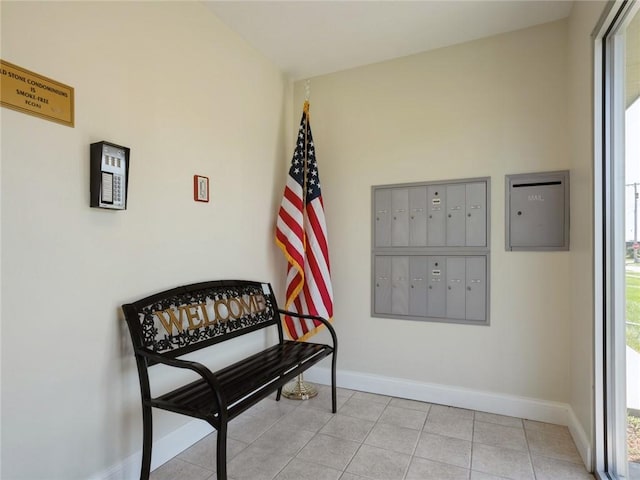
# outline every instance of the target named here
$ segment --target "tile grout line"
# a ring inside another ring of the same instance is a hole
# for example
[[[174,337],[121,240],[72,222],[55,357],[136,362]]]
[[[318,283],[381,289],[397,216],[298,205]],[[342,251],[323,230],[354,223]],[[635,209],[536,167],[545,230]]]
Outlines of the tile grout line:
[[[403,476],[403,480],[405,480],[411,465],[415,457],[415,453],[419,444],[428,418],[431,411],[432,404],[429,404],[429,407],[426,413],[425,418],[419,431],[418,438],[416,443],[410,456],[409,462],[406,468]]]
[[[537,475],[535,469],[531,452],[530,444],[529,443],[528,434],[524,421],[524,419],[521,419],[522,424],[524,432],[526,445],[527,445],[527,451],[531,466],[531,470],[533,474],[533,480],[537,480]]]
[[[346,473],[351,473],[347,471],[349,467],[361,449],[365,444],[366,439],[370,436],[378,422],[379,418],[382,416],[382,412],[374,423],[370,430],[360,443],[358,447],[349,461],[346,465],[342,473],[341,477]],[[385,406],[385,410],[391,401],[391,397],[389,401]],[[358,420],[365,421],[367,420],[359,419]],[[355,417],[349,417],[352,418],[357,418]],[[365,478],[370,478],[368,477],[362,477]],[[339,436],[335,438],[340,438]],[[352,395],[351,399],[354,396]],[[347,416],[349,415],[344,415]]]
[[[247,448],[251,447],[272,428],[280,422],[285,415],[282,415],[271,425],[261,434],[249,444]],[[293,460],[294,456],[273,476],[272,475],[271,480],[275,479],[289,464]],[[301,404],[298,404],[292,411],[292,412],[297,410]],[[278,403],[281,401],[275,401]]]
[[[409,457],[409,461],[405,469],[404,473],[401,480],[405,480],[408,474],[408,472],[415,457],[415,452],[420,441],[421,433],[422,433],[422,429],[421,428],[418,432],[418,437],[415,444]],[[426,416],[425,414],[425,419],[422,424],[422,427],[424,427],[424,424],[428,415],[428,412]]]
[[[475,430],[475,424],[476,412],[474,409],[473,411],[472,428],[471,443],[471,447],[469,463],[469,480],[471,477],[473,461],[473,457]]]
[[[275,426],[279,424],[285,417],[288,413],[284,413],[277,418],[264,432],[257,437],[244,448],[243,451],[247,449],[252,446],[256,446],[254,444]],[[282,473],[282,472],[292,461],[301,450],[314,438],[315,434],[302,446],[286,463],[271,479],[272,480]],[[302,403],[300,403],[293,408],[290,413],[292,413],[297,410],[301,407]],[[280,401],[274,399],[273,401],[277,404],[280,404]],[[260,417],[260,414],[253,416]],[[287,405],[286,403],[282,403],[281,405]]]
[[[330,412],[332,413],[332,417],[323,424],[304,444],[304,445],[295,452],[291,458],[272,478],[272,480],[277,478],[291,463],[292,461],[296,459],[298,454],[311,442],[325,425],[330,421],[333,416],[337,414],[340,408],[336,408],[336,413]],[[286,415],[285,413],[278,419],[274,425],[280,422]],[[302,402],[291,411],[297,411],[302,406]],[[349,398],[354,395],[352,393]],[[343,471],[339,476],[342,476]],[[336,395],[336,402],[337,400],[337,393]],[[306,400],[300,400],[303,401],[308,401]],[[313,407],[307,407],[310,408],[315,408]],[[272,425],[269,429],[273,427]]]
[[[356,456],[363,444],[362,442],[355,442],[359,444],[358,448],[356,449],[354,453],[346,464],[341,472],[339,479],[343,477],[352,461]],[[352,392],[345,401],[341,407],[336,409],[336,413],[332,413],[333,417],[326,423],[328,424],[332,419],[336,418],[335,416],[339,414],[340,410],[354,395],[356,391],[352,391]],[[342,438],[326,433],[323,434],[334,438]],[[354,417],[349,417],[352,418]]]

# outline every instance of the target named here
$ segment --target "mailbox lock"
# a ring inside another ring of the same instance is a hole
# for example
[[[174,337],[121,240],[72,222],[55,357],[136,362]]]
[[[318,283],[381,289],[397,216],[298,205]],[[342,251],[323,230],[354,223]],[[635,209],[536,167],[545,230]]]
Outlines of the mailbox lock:
[[[430,213],[429,218],[432,218],[432,215]]]
[[[427,288],[432,289],[432,285],[428,285],[430,286]]]
[[[471,213],[468,213],[467,216],[470,217],[471,217]]]
[[[451,290],[452,287],[450,286],[448,286],[448,290]]]
[[[522,211],[518,211],[517,214],[519,216],[523,215],[522,214]]]
[[[469,285],[467,288],[468,291],[471,291],[471,287]]]
[[[453,216],[450,214],[448,214],[448,217],[450,218]]]

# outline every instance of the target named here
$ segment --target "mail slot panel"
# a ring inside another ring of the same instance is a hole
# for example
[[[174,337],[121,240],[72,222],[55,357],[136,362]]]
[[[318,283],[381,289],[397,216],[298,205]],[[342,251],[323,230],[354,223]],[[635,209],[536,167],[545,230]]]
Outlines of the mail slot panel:
[[[391,256],[391,312],[395,314],[404,315],[408,315],[409,299],[409,258],[405,256]]]
[[[408,189],[409,197],[409,246],[427,246],[427,191],[426,187],[413,187]]]
[[[442,185],[427,186],[427,246],[444,246],[446,236],[445,217],[446,187]]]
[[[410,257],[409,270],[409,315],[414,316],[427,316],[427,287],[429,283],[428,278],[428,257],[424,256],[416,256]]]
[[[551,172],[544,174],[520,175],[512,175],[507,177],[508,200],[507,207],[507,235],[506,242],[507,250],[568,250],[569,224],[569,195],[569,172]]]
[[[386,314],[391,313],[391,256],[376,256],[374,262],[374,307],[375,313],[382,314]]]
[[[468,320],[485,321],[486,317],[486,258],[482,256],[475,256],[473,257],[466,257],[466,286],[465,299],[466,311],[465,318]]]
[[[428,256],[428,280],[427,293],[428,297],[427,302],[427,315],[431,317],[436,317],[441,318],[445,316],[446,312],[446,257],[442,256]]]
[[[386,247],[391,246],[391,189],[376,189],[374,193],[374,231],[375,247]]]
[[[452,319],[465,319],[465,300],[466,266],[465,257],[461,256],[459,257],[447,257],[446,262],[446,317]]]
[[[465,209],[466,237],[465,246],[486,246],[486,187],[486,183],[482,182],[475,183],[469,183],[465,185],[466,194],[465,203]]]
[[[446,246],[465,246],[465,193],[466,189],[464,184],[456,184],[454,185],[447,185],[446,190]]]

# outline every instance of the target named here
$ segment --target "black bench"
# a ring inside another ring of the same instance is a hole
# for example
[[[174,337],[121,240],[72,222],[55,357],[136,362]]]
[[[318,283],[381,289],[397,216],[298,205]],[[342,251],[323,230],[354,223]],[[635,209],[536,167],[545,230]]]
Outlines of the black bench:
[[[143,421],[143,447],[141,479],[149,479],[152,445],[152,407],[158,408],[205,420],[217,430],[217,480],[226,480],[226,450],[228,422],[272,393],[277,391],[276,400],[280,400],[282,387],[301,373],[327,356],[332,355],[332,412],[336,413],[336,360],[337,338],[334,330],[328,321],[319,317],[297,314],[279,309],[270,284],[250,281],[230,280],[205,282],[174,288],[122,306],[132,339],[141,388]],[[277,328],[278,343],[245,359],[214,372],[200,363],[178,358],[186,354],[252,332],[272,326]],[[317,320],[326,326],[332,338],[332,346],[322,344],[284,340],[280,315]],[[154,398],[151,397],[148,368],[156,364],[162,364],[191,370],[197,373],[201,378]]]

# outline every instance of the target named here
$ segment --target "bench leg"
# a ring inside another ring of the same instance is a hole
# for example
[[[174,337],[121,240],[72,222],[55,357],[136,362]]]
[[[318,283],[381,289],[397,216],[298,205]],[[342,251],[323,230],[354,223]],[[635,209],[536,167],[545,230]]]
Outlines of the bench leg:
[[[152,447],[152,407],[143,405],[142,409],[143,417],[143,438],[142,461],[140,479],[143,480],[148,480],[150,475],[150,471]]]
[[[227,480],[227,465],[226,461],[227,441],[227,423],[222,421],[218,428],[217,433],[217,455],[216,462],[217,476],[217,480]]]
[[[278,388],[276,397],[276,401],[280,401],[282,392],[282,388],[284,387],[279,387],[281,388]]]
[[[334,350],[332,357],[332,412],[335,413],[337,412],[337,402],[336,379],[336,355]]]

